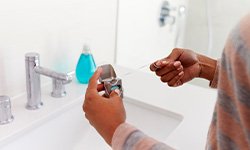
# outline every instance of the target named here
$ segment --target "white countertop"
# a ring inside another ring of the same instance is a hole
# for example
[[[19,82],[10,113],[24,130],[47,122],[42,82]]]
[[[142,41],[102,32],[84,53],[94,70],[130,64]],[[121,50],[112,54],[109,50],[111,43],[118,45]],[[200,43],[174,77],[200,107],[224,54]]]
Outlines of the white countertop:
[[[122,78],[125,95],[127,97],[143,101],[145,103],[159,107],[178,114],[182,116],[183,120],[180,124],[170,135],[164,142],[174,148],[184,150],[188,149],[197,150],[205,149],[205,146],[208,129],[210,122],[216,97],[216,90],[204,88],[188,84],[182,86],[177,88],[171,88],[164,84],[153,74],[136,71],[131,73],[132,70],[117,66],[115,69],[118,77]],[[27,110],[25,109],[26,99],[26,95],[22,94],[15,98],[11,99],[12,103],[12,111],[15,118],[13,122],[6,125],[0,126],[0,146],[5,144],[13,140],[23,134],[27,131],[52,118],[66,110],[74,104],[79,103],[79,99],[82,100],[87,86],[78,84],[75,81],[65,87],[68,94],[66,97],[57,99],[50,96],[51,85],[48,85],[42,88],[42,98],[44,105],[41,109],[33,111]]]

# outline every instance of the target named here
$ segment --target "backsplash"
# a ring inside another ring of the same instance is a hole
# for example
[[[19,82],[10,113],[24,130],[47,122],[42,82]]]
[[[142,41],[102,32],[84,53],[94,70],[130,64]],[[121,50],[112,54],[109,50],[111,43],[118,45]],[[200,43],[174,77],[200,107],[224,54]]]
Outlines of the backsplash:
[[[64,0],[9,0],[7,1],[0,1],[0,18],[1,22],[0,27],[0,95],[14,96],[25,91],[25,70],[24,55],[28,52],[38,52],[40,55],[40,65],[60,72],[68,72],[74,70],[85,39],[90,39],[91,48],[96,62],[113,62],[115,45],[116,8],[117,2],[116,0],[70,0],[72,1]],[[42,76],[42,84],[51,80]]]

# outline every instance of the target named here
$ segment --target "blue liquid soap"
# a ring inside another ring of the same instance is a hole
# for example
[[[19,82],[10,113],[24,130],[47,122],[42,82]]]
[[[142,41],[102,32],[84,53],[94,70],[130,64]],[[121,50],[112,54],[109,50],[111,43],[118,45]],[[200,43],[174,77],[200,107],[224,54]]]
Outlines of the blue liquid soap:
[[[92,76],[94,73],[96,69],[96,65],[92,54],[89,47],[86,45],[84,45],[83,51],[79,58],[76,68],[76,72],[75,70],[77,80],[81,83],[84,84],[88,84],[89,80]]]

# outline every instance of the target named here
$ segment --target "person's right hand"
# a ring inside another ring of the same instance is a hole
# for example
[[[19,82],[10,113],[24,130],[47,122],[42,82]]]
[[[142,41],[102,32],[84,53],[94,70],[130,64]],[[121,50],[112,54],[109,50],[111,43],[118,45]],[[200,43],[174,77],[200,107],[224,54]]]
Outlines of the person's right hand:
[[[161,77],[161,81],[166,83],[170,86],[179,86],[191,80],[196,77],[199,77],[201,72],[201,68],[198,57],[199,55],[196,53],[190,50],[186,49],[174,48],[176,49],[173,49],[170,55],[165,58],[162,59],[155,62],[150,65],[150,70],[156,73],[157,76]]]
[[[120,91],[117,89],[111,92],[110,97],[108,98],[100,95],[99,92],[103,90],[103,84],[97,84],[99,78],[101,73],[102,73],[102,68],[98,68],[89,81],[89,83],[88,87],[86,91],[85,98],[83,106],[83,111],[85,112],[85,116],[89,121],[90,123],[97,131],[110,146],[111,144],[113,135],[117,127],[121,124],[125,122],[126,118],[126,114],[122,99],[119,95],[120,95]]]

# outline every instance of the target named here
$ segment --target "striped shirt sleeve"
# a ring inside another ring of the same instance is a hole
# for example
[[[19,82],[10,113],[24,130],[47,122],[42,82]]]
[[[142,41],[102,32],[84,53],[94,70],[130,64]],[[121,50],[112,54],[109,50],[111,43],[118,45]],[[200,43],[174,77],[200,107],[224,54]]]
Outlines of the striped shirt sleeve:
[[[127,123],[124,123],[119,126],[118,127],[115,132],[112,139],[112,149],[115,150],[173,150],[172,148],[168,146],[164,143],[162,143],[144,134],[144,133],[133,126]]]
[[[207,150],[214,150],[218,149],[227,150],[250,150],[250,83],[250,14],[241,20],[241,21],[231,33],[228,39],[223,52],[221,59],[219,71],[218,86],[218,92],[216,105],[214,111],[213,119],[212,119],[208,135],[207,146]]]

